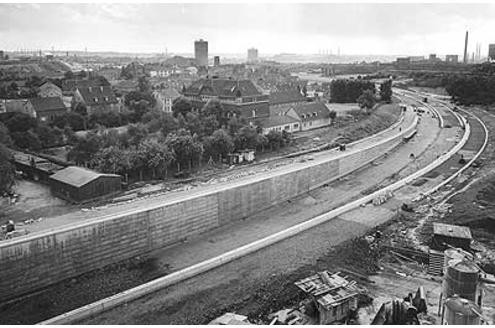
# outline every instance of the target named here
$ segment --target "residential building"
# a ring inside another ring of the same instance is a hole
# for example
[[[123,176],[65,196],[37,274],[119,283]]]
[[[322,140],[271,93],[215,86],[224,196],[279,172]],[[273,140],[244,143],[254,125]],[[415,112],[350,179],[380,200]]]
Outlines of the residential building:
[[[452,63],[457,64],[458,62],[458,55],[446,55],[445,61],[447,62],[445,63]]]
[[[26,114],[31,116],[32,117],[36,117],[36,113],[32,104],[28,99],[2,99],[0,100],[2,104],[0,107],[2,107],[4,112],[17,112]]]
[[[57,172],[49,177],[49,182],[52,193],[55,195],[68,200],[79,202],[97,198],[106,195],[117,192],[121,190],[121,176],[114,174],[103,174],[85,168],[74,166],[70,166]]]
[[[488,59],[494,61],[495,61],[495,44],[489,44]]]
[[[252,81],[246,79],[240,80],[221,78],[202,78],[194,82],[182,92],[183,96],[191,101],[194,108],[199,109],[203,107],[209,99],[215,99],[220,101],[225,109],[232,115],[239,115],[247,119],[252,123],[257,119],[270,116],[269,105],[269,96],[261,92]]]
[[[270,93],[269,97],[270,109],[284,108],[288,110],[288,106],[303,103],[308,101],[301,93],[297,88],[284,88]]]
[[[75,92],[74,97],[74,103],[83,103],[86,107],[89,115],[90,114],[100,110],[120,110],[120,105],[119,101],[112,90],[110,86],[100,86],[96,87],[78,87]]]
[[[216,66],[220,66],[220,56],[214,56],[214,64],[215,68]]]
[[[63,97],[62,89],[60,88],[56,85],[51,82],[46,82],[40,86],[38,92],[38,96],[41,97],[59,97],[59,98]]]
[[[174,100],[180,97],[180,94],[176,89],[172,88],[168,88],[161,90],[157,90],[153,92],[153,95],[156,100],[156,107],[160,110],[164,112],[168,112],[168,113],[172,112],[172,108],[173,102]]]
[[[303,131],[317,128],[327,126],[331,124],[330,111],[323,102],[309,102],[292,106],[285,114],[292,117],[300,122],[300,131]]]
[[[199,66],[208,66],[208,42],[202,39],[195,41],[194,45],[195,55],[196,64]]]
[[[250,48],[249,50],[248,48],[247,61],[250,63],[257,62],[258,60],[258,49],[254,48]]]
[[[68,111],[62,100],[62,98],[58,97],[38,97],[36,98],[32,98],[28,100],[32,104],[35,114],[36,112],[36,117],[39,121],[48,123],[53,121],[56,116],[64,115]]]
[[[64,95],[72,96],[78,87],[94,87],[101,86],[101,83],[97,80],[83,80],[70,79],[66,80],[63,80],[62,85],[62,91]]]
[[[300,126],[301,122],[297,119],[293,117],[286,115],[274,115],[276,116],[271,116],[263,119],[259,121],[259,125],[262,129],[262,134],[267,134],[271,131],[275,131],[280,132],[285,131],[291,133],[300,131]]]

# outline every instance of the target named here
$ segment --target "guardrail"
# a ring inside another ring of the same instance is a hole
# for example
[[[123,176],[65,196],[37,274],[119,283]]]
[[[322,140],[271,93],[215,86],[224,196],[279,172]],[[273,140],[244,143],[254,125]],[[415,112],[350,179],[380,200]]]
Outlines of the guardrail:
[[[328,221],[344,213],[357,208],[390,191],[396,190],[402,187],[444,163],[454,154],[462,148],[467,141],[470,134],[470,128],[468,124],[461,141],[445,154],[441,156],[425,167],[403,179],[359,199],[307,221],[303,222],[279,232],[248,244],[210,259],[173,273],[120,293],[47,320],[38,324],[65,324],[72,323],[108,310],[119,305],[126,303],[195,276],[276,243]]]

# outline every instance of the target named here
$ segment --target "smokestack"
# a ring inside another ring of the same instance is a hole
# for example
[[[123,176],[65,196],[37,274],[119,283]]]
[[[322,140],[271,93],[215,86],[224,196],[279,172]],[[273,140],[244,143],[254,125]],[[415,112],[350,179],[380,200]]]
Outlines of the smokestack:
[[[467,52],[468,42],[468,31],[466,31],[465,38],[464,56],[463,60],[464,64],[467,64],[468,59],[467,55],[468,56]]]

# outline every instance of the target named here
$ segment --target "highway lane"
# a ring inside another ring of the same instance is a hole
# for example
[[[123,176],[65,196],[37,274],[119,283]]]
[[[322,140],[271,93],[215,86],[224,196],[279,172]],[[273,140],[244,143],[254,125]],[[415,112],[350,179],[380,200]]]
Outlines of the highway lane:
[[[237,266],[239,262],[248,263],[261,272],[246,272],[247,268],[241,265],[242,269],[237,272],[230,263],[213,270],[224,281],[230,281],[235,277],[242,276],[259,277],[268,274],[269,269],[264,267],[261,263],[275,264],[276,270],[283,270],[282,261],[287,269],[294,268],[294,263],[307,263],[308,258],[294,258],[294,252],[285,244],[289,243],[297,253],[301,252],[311,254],[310,258],[314,258],[318,252],[323,251],[322,245],[333,245],[352,237],[361,234],[372,226],[383,222],[383,217],[373,216],[373,220],[357,220],[353,218],[349,220],[336,219],[303,233],[299,236],[290,238],[291,242],[285,241],[236,261]],[[87,320],[82,323],[179,323],[175,321],[168,321],[164,316],[167,306],[178,293],[184,297],[183,290],[193,291],[188,287],[191,280],[196,287],[197,276],[178,286],[173,286],[127,304],[125,308],[118,308],[102,314],[92,320]],[[256,223],[256,219],[250,220],[238,226],[230,226],[203,237],[184,245],[165,250],[158,256],[163,260],[178,265],[177,259],[181,259],[182,263],[199,258],[194,255],[220,251],[224,247],[228,248],[241,240],[245,240],[243,236],[249,235],[249,223]],[[361,182],[367,180],[367,173],[373,176],[384,174],[384,169],[389,173],[393,172],[393,165],[402,158],[408,158],[411,150],[416,148],[418,155],[426,151],[424,142],[415,142],[405,145],[373,167],[374,171],[369,168],[352,175],[343,189],[333,184],[319,195],[311,194],[313,199],[333,199],[337,194],[341,194],[346,190],[363,188]],[[278,207],[271,212],[258,219],[258,230],[252,236],[260,238],[259,233],[270,229],[266,223],[268,218],[278,218],[280,228],[280,222],[287,222],[291,215],[295,217],[304,217],[305,213],[312,212],[305,208],[294,213],[294,206],[291,213],[289,204],[285,204],[284,208]],[[433,139],[437,141],[438,124],[436,120],[430,117],[425,117],[422,121],[419,136],[425,137],[424,133],[435,131]],[[270,254],[277,254],[276,258],[265,259],[257,253]],[[453,140],[444,144],[448,150],[457,141]],[[455,139],[451,129],[445,129],[440,132],[450,133],[451,138]],[[301,206],[309,199],[299,199]],[[210,273],[205,273],[200,277],[210,277]],[[158,307],[162,310],[150,311],[148,307],[155,309]],[[208,288],[208,283],[204,283],[201,289]],[[315,237],[321,244],[317,246],[314,241]],[[286,255],[280,254],[284,249],[288,251]],[[217,281],[217,287],[220,283],[223,289],[224,284]],[[312,203],[312,208],[319,205]],[[324,235],[326,240],[322,242]]]

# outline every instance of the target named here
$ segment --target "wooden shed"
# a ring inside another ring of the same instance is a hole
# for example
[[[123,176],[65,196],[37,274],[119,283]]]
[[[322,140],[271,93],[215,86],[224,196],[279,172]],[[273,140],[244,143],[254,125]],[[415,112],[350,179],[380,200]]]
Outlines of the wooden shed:
[[[319,273],[296,282],[295,285],[300,289],[311,296],[318,311],[318,320],[320,325],[324,325],[343,320],[348,317],[351,311],[357,310],[358,302],[358,296],[361,292],[355,281],[350,281],[339,275],[339,272],[331,274],[327,270]]]
[[[113,174],[104,174],[84,168],[75,166],[70,166],[50,176],[49,181],[50,187],[53,194],[62,198],[78,202],[94,199],[111,193],[117,192],[121,190],[121,176]]]

